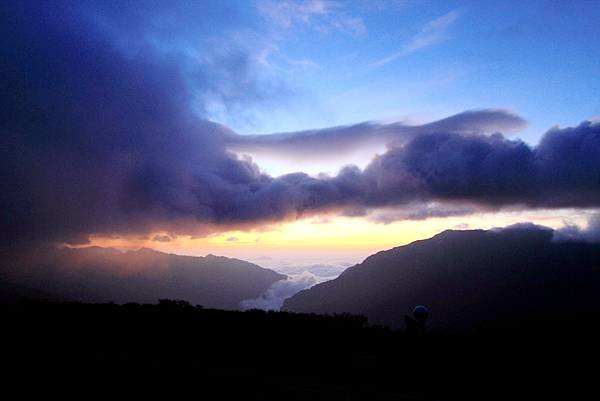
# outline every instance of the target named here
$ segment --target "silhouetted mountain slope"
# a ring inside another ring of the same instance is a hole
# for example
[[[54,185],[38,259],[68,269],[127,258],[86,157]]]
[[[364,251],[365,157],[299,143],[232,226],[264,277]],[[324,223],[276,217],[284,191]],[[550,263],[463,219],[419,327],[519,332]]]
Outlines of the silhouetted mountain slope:
[[[192,303],[214,308],[237,309],[242,300],[260,296],[272,283],[286,278],[286,276],[241,260],[211,255],[204,257],[196,257],[168,254],[145,248],[135,251],[122,252],[114,249],[95,247],[56,250],[44,252],[41,256],[36,255],[31,262],[24,262],[12,269],[10,277],[14,282],[62,296],[70,299],[91,302],[155,302],[160,298],[184,299]]]
[[[424,304],[430,306],[431,314],[429,324],[430,328],[458,331],[476,328],[485,320],[549,319],[569,317],[599,311],[600,302],[600,244],[573,242],[552,242],[553,230],[528,226],[486,231],[446,231],[432,238],[378,253],[369,257],[362,263],[349,268],[337,279],[317,285],[286,300],[282,310],[299,312],[334,313],[345,312],[366,315],[372,323],[403,327],[403,315],[410,312],[415,305]]]

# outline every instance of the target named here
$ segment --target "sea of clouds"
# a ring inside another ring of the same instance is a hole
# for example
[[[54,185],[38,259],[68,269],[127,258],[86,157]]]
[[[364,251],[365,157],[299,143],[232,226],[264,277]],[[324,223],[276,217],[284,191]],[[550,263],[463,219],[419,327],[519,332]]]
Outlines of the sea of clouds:
[[[317,284],[337,278],[342,272],[352,264],[345,262],[327,264],[291,265],[284,264],[277,267],[272,267],[272,269],[287,276],[287,279],[278,281],[273,284],[258,298],[244,300],[240,304],[240,308],[245,309],[280,310],[285,299],[290,297],[302,290],[307,289]]]

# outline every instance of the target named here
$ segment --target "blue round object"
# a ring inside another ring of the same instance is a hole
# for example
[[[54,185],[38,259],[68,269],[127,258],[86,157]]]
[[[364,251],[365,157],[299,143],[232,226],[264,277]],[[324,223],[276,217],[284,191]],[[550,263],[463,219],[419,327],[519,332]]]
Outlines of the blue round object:
[[[429,313],[429,309],[426,306],[422,305],[417,305],[413,310],[413,315],[416,319],[420,320],[424,320],[428,317]]]

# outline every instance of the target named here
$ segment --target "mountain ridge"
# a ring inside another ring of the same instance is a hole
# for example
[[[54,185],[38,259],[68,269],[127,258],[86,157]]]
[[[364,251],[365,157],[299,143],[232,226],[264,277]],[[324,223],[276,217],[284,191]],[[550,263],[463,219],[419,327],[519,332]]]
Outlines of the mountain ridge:
[[[600,278],[600,245],[573,241],[560,243],[553,241],[553,231],[542,227],[525,226],[494,230],[445,231],[427,240],[422,240],[371,255],[360,264],[350,267],[336,279],[302,291],[285,300],[282,310],[296,312],[364,314],[372,323],[388,325],[397,328],[403,327],[404,315],[409,313],[415,305],[424,304],[431,307],[430,327],[435,330],[456,331],[472,330],[489,320],[506,319],[550,319],[577,311],[596,311],[600,309],[600,299],[596,294]]]
[[[85,247],[44,250],[30,260],[18,262],[4,274],[7,281],[73,300],[88,302],[112,302],[121,303],[132,302],[153,303],[162,298],[180,299],[212,308],[238,309],[241,301],[261,296],[275,281],[284,280],[287,276],[239,259],[210,255],[202,257],[172,254],[145,248],[124,252],[113,248]]]

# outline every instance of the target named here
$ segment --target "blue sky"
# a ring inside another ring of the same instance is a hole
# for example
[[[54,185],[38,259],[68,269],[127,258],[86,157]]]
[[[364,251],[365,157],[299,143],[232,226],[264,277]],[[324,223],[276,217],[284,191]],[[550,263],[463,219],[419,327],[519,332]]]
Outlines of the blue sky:
[[[425,122],[469,109],[486,108],[506,108],[524,117],[530,125],[517,136],[534,145],[544,131],[555,125],[570,126],[600,114],[600,29],[597,23],[600,12],[600,3],[593,1],[564,2],[550,1],[509,2],[503,1],[316,1],[268,1],[233,2],[243,25],[225,26],[231,41],[249,51],[262,80],[274,88],[264,101],[245,105],[243,113],[225,109],[217,101],[211,106],[209,116],[243,134],[279,132],[323,127],[371,120]]]

